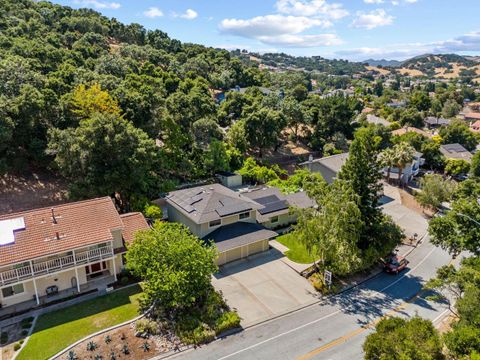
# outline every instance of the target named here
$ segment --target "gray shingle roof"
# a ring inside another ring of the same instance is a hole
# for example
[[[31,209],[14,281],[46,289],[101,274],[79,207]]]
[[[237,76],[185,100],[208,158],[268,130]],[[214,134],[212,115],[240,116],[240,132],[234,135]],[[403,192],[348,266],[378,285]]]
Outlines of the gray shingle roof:
[[[316,202],[307,196],[306,192],[302,191],[296,193],[284,195],[278,188],[272,187],[263,187],[261,188],[253,189],[248,192],[243,193],[244,196],[249,198],[254,201],[258,202],[262,205],[269,207],[271,211],[266,212],[262,214],[262,210],[261,209],[257,215],[257,220],[262,223],[266,221],[271,217],[289,213],[289,207],[308,208],[316,206]],[[275,209],[274,204],[279,204],[286,201],[286,205]]]
[[[170,192],[166,197],[168,203],[176,208],[186,216],[196,223],[200,224],[245,211],[263,207],[250,199],[219,184],[213,184],[204,186]]]
[[[222,252],[257,242],[262,240],[271,239],[279,235],[275,232],[255,223],[238,222],[232,224],[223,226],[203,238],[205,240],[213,240],[219,251]]]
[[[452,144],[440,145],[440,152],[446,157],[452,159],[462,159],[467,161],[471,161],[473,155],[460,144],[456,143]]]
[[[327,168],[335,172],[335,173],[339,173],[342,167],[345,163],[348,158],[349,153],[341,153],[343,154],[339,154],[321,158],[313,160],[312,162],[315,163],[320,163]],[[299,165],[306,165],[310,162],[306,162],[301,164]]]

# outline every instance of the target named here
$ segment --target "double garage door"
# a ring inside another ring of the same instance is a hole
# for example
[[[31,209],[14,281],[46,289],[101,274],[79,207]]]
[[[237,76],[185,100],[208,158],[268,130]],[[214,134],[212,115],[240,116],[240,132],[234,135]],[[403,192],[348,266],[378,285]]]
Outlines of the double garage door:
[[[244,245],[240,247],[234,248],[220,253],[217,263],[220,265],[240,259],[244,258],[251,255],[264,251],[268,250],[269,246],[269,240],[265,239],[260,241],[249,244]]]

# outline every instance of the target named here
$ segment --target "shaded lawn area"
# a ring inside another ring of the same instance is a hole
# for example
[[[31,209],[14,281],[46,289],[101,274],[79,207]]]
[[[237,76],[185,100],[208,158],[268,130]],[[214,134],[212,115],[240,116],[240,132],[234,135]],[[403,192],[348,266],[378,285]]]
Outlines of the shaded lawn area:
[[[296,239],[294,231],[277,237],[276,241],[289,248],[289,249],[285,254],[289,259],[295,262],[302,264],[307,264],[312,263],[318,259],[318,257],[312,258],[308,253],[305,246]]]
[[[139,314],[139,310],[138,299],[142,291],[140,286],[136,285],[90,300],[51,313],[45,314],[40,316],[35,326],[34,331],[28,342],[17,358],[19,360],[27,360],[47,359],[74,342],[88,335],[111,326],[122,323],[135,317]]]

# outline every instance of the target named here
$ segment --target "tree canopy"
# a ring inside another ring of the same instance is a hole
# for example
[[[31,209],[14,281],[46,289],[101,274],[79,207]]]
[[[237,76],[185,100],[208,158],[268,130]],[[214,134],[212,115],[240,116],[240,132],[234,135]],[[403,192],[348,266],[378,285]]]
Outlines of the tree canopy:
[[[217,269],[215,262],[217,254],[216,250],[213,246],[204,243],[194,235],[183,225],[176,223],[168,223],[156,222],[152,229],[143,231],[136,234],[134,242],[129,246],[126,256],[128,267],[133,273],[144,281],[144,289],[147,302],[151,304],[158,301],[161,306],[168,310],[189,308],[202,301],[211,289],[211,276]]]

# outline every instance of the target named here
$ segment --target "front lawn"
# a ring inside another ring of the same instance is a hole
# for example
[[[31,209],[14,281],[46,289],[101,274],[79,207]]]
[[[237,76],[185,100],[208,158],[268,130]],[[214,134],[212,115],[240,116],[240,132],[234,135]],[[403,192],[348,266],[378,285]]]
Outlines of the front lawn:
[[[298,241],[295,237],[294,232],[290,232],[292,233],[285,234],[277,237],[276,240],[283,245],[289,248],[289,249],[285,254],[289,259],[297,263],[304,264],[308,264],[318,260],[317,256],[314,260],[308,253],[304,245]]]
[[[47,359],[74,342],[88,335],[98,331],[129,320],[139,315],[139,308],[138,299],[142,291],[141,286],[133,286],[90,300],[69,307],[61,310],[42,315],[37,321],[33,333],[28,342],[17,358],[19,360],[28,360]]]

